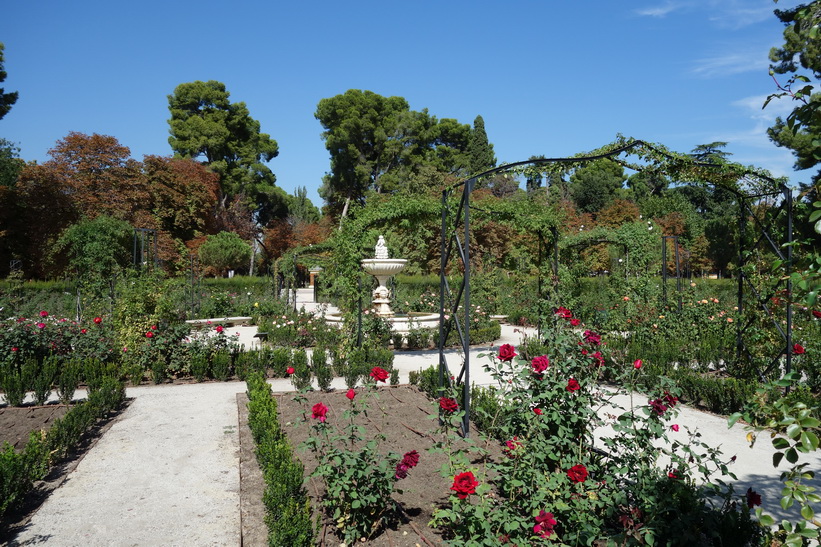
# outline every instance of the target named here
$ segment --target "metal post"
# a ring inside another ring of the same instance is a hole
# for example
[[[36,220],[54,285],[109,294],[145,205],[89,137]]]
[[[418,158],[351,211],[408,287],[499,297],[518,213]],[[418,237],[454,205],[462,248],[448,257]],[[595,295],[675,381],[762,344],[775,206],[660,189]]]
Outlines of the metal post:
[[[537,336],[540,341],[542,337],[542,316],[541,312],[542,306],[542,254],[543,240],[542,233],[538,231],[538,252],[537,275],[537,311],[538,315],[537,324]]]
[[[663,291],[663,305],[666,306],[667,302],[667,247],[666,243],[667,239],[665,235],[662,238],[662,269]]]
[[[445,299],[446,281],[445,277],[447,244],[446,243],[447,221],[447,204],[448,190],[443,190],[442,194],[441,217],[440,258],[440,289],[439,340],[439,380],[438,384],[440,388],[444,388],[445,384],[445,371],[446,367],[444,355],[445,335]],[[440,415],[440,426],[443,423]],[[440,391],[439,396],[444,395]]]
[[[676,274],[677,282],[678,304],[678,311],[681,312],[682,308],[681,280],[680,259],[678,241],[678,236],[673,236],[673,238],[675,249]]]
[[[357,317],[357,347],[361,349],[363,341],[362,324],[362,278],[360,274],[358,277],[358,294]]]
[[[792,190],[784,184],[783,189],[786,202],[787,223],[786,244],[787,261],[786,259],[786,288],[787,292],[786,305],[786,343],[787,347],[785,368],[788,375],[791,371],[793,349],[792,338],[792,309],[791,304],[793,296],[791,275],[792,271],[792,262],[793,220],[792,216],[793,210]],[[787,389],[789,392],[789,385]]]
[[[465,285],[464,294],[464,334],[465,336],[463,349],[464,355],[464,378],[463,391],[464,411],[463,424],[462,428],[464,437],[469,439],[470,411],[470,296],[470,213],[470,196],[476,179],[472,178],[467,181],[465,188],[464,213],[464,281]]]
[[[736,356],[737,360],[740,364],[743,346],[742,333],[743,301],[743,293],[744,275],[743,268],[745,260],[744,257],[744,235],[746,228],[745,203],[739,198],[738,245],[738,252],[737,297],[738,317],[736,322],[737,338],[737,348]]]

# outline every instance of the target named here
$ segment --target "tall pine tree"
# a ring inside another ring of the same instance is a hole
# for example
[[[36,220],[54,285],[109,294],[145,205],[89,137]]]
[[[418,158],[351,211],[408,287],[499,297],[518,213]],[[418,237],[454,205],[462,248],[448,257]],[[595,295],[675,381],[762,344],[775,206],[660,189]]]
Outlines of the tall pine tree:
[[[493,150],[493,146],[488,140],[483,118],[480,115],[475,118],[468,145],[469,163],[470,175],[475,175],[492,168],[496,166],[496,159]]]

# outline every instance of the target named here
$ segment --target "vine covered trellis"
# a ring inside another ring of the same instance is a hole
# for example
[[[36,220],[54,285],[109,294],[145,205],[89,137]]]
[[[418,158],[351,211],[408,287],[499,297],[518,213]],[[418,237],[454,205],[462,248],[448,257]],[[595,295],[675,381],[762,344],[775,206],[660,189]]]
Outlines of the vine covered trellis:
[[[543,177],[554,180],[592,161],[606,159],[637,172],[648,170],[667,175],[677,182],[708,185],[730,191],[739,205],[738,231],[737,304],[740,319],[736,325],[736,361],[747,359],[755,365],[758,376],[763,378],[784,360],[786,371],[791,371],[792,351],[792,310],[789,302],[785,307],[784,328],[767,302],[781,289],[791,296],[792,232],[792,193],[783,180],[772,178],[767,171],[730,163],[710,163],[698,161],[689,156],[673,152],[660,145],[619,136],[616,141],[591,152],[570,157],[532,159],[503,165],[478,174],[443,189],[441,202],[440,325],[439,334],[439,385],[441,389],[453,381],[461,387],[464,413],[462,434],[468,436],[470,415],[471,235],[471,213],[484,214],[491,213],[509,220],[539,236],[539,265],[546,233],[551,235],[554,273],[558,270],[558,254],[557,219],[544,211],[502,210],[490,212],[478,208],[471,203],[471,195],[479,180],[501,172],[510,172],[530,178]],[[758,319],[754,314],[743,315],[753,306],[762,311],[783,342],[777,345],[778,352],[767,362],[757,363],[748,346],[746,337]],[[762,248],[773,253],[784,273],[774,286],[763,288],[755,283],[757,267],[753,259]],[[462,360],[458,375],[451,375],[445,352],[445,342],[455,327],[459,338]],[[447,273],[454,255],[463,274],[459,286],[453,289],[448,282]],[[783,238],[774,237],[776,223],[785,223]],[[767,211],[767,218],[759,218],[758,209]],[[458,205],[453,197],[461,190]],[[542,295],[540,267],[539,300]],[[626,154],[636,157],[630,162]]]

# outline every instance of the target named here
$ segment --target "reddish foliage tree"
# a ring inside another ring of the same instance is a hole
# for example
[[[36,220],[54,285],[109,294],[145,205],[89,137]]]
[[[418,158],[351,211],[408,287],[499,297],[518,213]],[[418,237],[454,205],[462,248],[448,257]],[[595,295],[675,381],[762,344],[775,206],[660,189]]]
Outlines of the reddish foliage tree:
[[[626,223],[633,222],[639,220],[640,215],[640,211],[637,205],[632,201],[620,199],[615,199],[612,203],[601,210],[598,214],[596,219],[599,224],[606,227],[616,228]]]

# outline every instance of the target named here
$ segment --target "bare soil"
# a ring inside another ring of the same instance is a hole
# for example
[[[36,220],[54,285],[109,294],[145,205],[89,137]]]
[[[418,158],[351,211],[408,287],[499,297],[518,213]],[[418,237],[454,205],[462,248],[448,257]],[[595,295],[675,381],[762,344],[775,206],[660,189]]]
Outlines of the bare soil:
[[[19,452],[24,448],[28,441],[31,432],[49,429],[55,420],[64,416],[70,407],[66,405],[55,404],[43,405],[45,406],[0,407],[0,446],[4,446],[5,442],[9,443]]]

